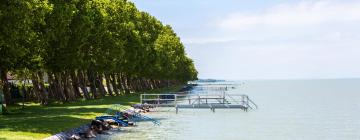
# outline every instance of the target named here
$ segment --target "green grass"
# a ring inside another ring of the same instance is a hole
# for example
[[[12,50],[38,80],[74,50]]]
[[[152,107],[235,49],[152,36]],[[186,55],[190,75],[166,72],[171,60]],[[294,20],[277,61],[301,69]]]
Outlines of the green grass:
[[[19,105],[15,105],[7,107],[11,114],[5,115],[0,115],[0,140],[8,139],[11,140],[25,140],[42,139],[57,133],[77,127],[84,124],[88,123],[97,116],[105,112],[111,105],[116,104],[129,105],[134,104],[139,102],[139,93],[134,93],[130,95],[117,96],[113,97],[109,96],[102,98],[104,99],[88,100],[80,100],[80,101],[62,104],[63,103],[53,103],[48,106],[41,106],[35,103],[26,103],[24,109]],[[146,91],[146,93],[158,93],[170,91],[178,91],[182,86],[175,86],[177,87],[165,88],[156,90]]]

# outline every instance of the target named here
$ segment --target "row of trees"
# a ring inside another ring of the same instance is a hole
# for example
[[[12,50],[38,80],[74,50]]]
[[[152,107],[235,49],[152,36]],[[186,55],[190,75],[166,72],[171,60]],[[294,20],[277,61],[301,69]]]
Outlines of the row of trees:
[[[13,75],[19,82],[31,81],[33,95],[41,104],[46,105],[51,99],[65,102],[75,100],[79,98],[92,99],[108,95],[116,95],[138,91],[157,88],[183,83],[187,81],[196,79],[197,73],[192,61],[186,56],[183,45],[170,26],[164,25],[157,19],[145,12],[139,11],[132,2],[125,0],[0,0],[0,71],[1,81],[0,86],[4,93],[6,103],[11,105],[9,75]]]

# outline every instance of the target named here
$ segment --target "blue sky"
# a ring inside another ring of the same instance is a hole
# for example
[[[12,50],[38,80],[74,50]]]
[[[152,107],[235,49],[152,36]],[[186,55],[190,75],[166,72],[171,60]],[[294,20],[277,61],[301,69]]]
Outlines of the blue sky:
[[[286,79],[329,78],[360,78],[360,1],[344,0],[266,0],[260,1],[254,0],[132,0],[139,9],[150,13],[166,24],[171,25],[184,43],[188,56],[194,60],[200,78],[237,79]]]

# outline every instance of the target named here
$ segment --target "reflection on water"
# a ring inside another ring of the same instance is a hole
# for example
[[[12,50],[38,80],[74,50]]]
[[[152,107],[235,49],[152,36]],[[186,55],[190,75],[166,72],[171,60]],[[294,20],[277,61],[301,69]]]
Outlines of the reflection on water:
[[[102,135],[97,139],[167,139],[171,140],[176,139],[182,140],[195,139],[221,139],[266,140],[270,139],[283,140],[356,140],[360,139],[360,80],[304,80],[282,81],[268,80],[266,81],[247,81],[239,87],[229,90],[229,94],[234,93],[239,94],[247,94],[251,98],[259,105],[259,109],[246,112],[236,109],[217,109],[214,114],[208,109],[181,109],[177,115],[174,108],[162,108],[155,112],[150,113],[146,115],[159,119],[163,123],[159,126],[152,125],[152,122],[140,122],[137,127],[121,128],[121,132],[110,135]]]

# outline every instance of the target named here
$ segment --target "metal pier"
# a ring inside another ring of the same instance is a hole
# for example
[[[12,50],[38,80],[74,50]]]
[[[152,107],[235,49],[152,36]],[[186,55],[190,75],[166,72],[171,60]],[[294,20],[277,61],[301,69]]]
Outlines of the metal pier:
[[[194,94],[157,94],[141,94],[141,104],[149,104],[153,105],[157,107],[176,107],[176,113],[180,109],[209,109],[214,112],[216,108],[223,109],[241,109],[248,112],[248,109],[255,109],[259,107],[245,94],[228,94],[224,92],[222,93],[218,93],[208,94],[204,93]]]

